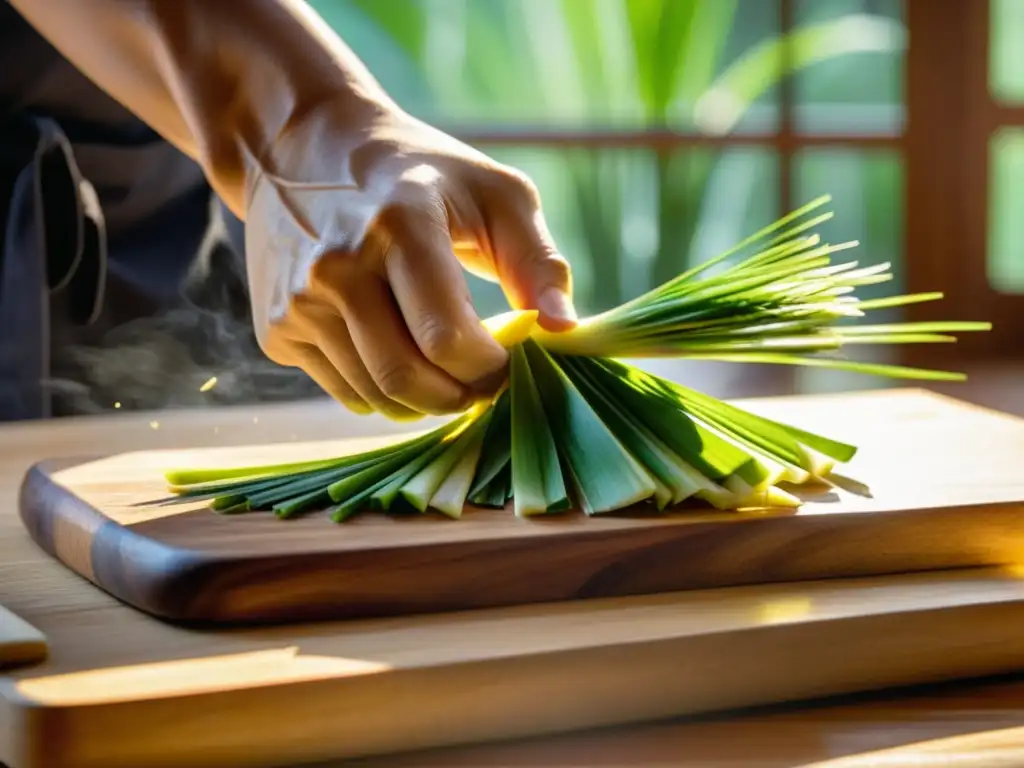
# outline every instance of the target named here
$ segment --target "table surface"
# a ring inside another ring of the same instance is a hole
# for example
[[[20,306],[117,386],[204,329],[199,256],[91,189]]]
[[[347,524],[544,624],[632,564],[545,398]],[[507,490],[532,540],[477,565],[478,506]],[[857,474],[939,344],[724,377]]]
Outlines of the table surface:
[[[936,762],[921,755],[942,753],[943,765],[970,766],[1024,765],[1024,675],[1018,680],[977,682],[723,716],[645,725],[512,743],[443,750],[425,754],[380,758],[349,763],[367,768],[398,768],[402,766],[541,766],[563,768],[571,766],[773,766],[932,765]],[[288,440],[335,439],[339,436],[371,435],[408,428],[373,417],[354,417],[332,403],[316,402],[282,406],[133,414],[0,426],[0,602],[48,633],[54,657],[75,652],[73,630],[58,620],[69,609],[94,611],[97,620],[114,615],[122,626],[151,620],[122,606],[45,556],[32,544],[16,516],[16,489],[28,464],[44,458],[195,445],[240,445]],[[900,752],[880,754],[880,750],[910,750],[918,759],[909,763]],[[149,626],[147,632],[161,632],[160,626]]]

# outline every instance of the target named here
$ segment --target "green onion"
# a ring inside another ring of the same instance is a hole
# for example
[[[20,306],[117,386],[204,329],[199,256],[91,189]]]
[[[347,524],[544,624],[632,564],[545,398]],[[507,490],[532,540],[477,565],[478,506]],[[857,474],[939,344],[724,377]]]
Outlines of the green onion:
[[[888,264],[861,266],[855,261],[833,261],[857,243],[826,244],[812,229],[831,218],[825,195],[742,241],[735,247],[623,305],[583,321],[572,331],[555,334],[539,328],[535,311],[511,312],[484,322],[487,328],[510,352],[510,379],[497,395],[431,431],[399,439],[373,450],[325,460],[222,469],[176,469],[166,474],[172,497],[152,503],[209,500],[211,510],[225,514],[266,511],[283,518],[318,510],[339,523],[360,512],[436,512],[456,520],[467,507],[507,508],[520,518],[579,509],[591,516],[638,508],[666,512],[685,506],[726,511],[755,507],[800,506],[800,499],[780,484],[850,483],[832,471],[855,456],[857,447],[760,416],[634,367],[622,359],[664,357],[820,367],[904,379],[963,380],[961,373],[853,361],[842,350],[866,345],[952,343],[958,333],[990,330],[985,322],[860,323],[872,311],[939,300],[943,294],[928,292],[860,300],[857,289],[892,280]]]

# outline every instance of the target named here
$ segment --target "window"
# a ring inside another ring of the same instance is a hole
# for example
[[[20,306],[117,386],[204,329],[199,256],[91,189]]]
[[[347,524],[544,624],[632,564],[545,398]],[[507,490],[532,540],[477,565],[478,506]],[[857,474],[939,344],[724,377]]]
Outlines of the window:
[[[823,191],[833,194],[836,217],[822,234],[833,240],[860,239],[863,261],[892,261],[897,281],[876,290],[944,290],[950,299],[934,307],[908,308],[905,316],[1005,320],[1024,292],[1024,216],[1014,215],[1024,192],[1024,57],[1013,30],[1024,29],[1024,0],[991,0],[949,0],[314,0],[313,4],[340,32],[404,108],[530,173],[541,189],[551,227],[574,268],[581,311],[594,312],[627,299],[732,244],[754,229]],[[990,355],[1013,352],[1015,333],[1005,329],[964,352]],[[482,313],[505,307],[497,288],[476,280],[472,286]],[[798,390],[830,386],[821,373],[796,371]],[[992,87],[974,93],[991,52]],[[873,352],[892,361],[903,349]],[[977,114],[995,116],[984,126]],[[992,304],[986,290],[1005,301]]]
[[[923,306],[909,314],[918,319],[930,319],[942,314],[953,319],[982,319],[994,322],[994,331],[962,338],[955,352],[963,357],[1020,360],[1024,351],[1024,254],[1016,237],[1020,213],[1016,208],[1024,180],[1020,175],[1024,113],[1021,102],[1024,79],[1017,32],[1024,21],[1024,4],[1019,0],[905,0],[908,28],[912,42],[907,51],[908,125],[905,155],[907,190],[905,207],[908,281],[912,290],[942,290],[948,299],[938,306]],[[955,354],[945,349],[939,351],[944,360]],[[913,361],[926,357],[923,350]]]
[[[1021,0],[992,0],[989,27],[989,97],[1000,107],[1007,106],[1007,110],[999,109],[997,125],[990,139],[990,204],[988,218],[987,276],[993,288],[1003,294],[1024,294],[1024,220],[1020,212],[1024,210],[1024,123],[1018,110],[1024,103],[1024,5]]]

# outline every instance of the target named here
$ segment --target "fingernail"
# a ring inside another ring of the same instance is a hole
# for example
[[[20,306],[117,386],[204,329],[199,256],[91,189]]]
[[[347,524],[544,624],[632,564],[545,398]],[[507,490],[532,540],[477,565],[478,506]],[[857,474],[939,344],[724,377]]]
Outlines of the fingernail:
[[[556,287],[549,287],[539,296],[538,308],[543,314],[553,319],[561,320],[570,323],[576,323],[578,319],[577,313],[569,296],[563,291]]]

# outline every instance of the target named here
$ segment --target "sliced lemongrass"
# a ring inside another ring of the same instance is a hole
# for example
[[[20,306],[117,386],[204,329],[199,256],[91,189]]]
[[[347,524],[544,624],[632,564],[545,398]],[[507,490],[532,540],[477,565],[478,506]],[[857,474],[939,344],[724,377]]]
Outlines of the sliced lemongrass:
[[[656,484],[655,499],[658,510],[663,509],[671,503],[678,503],[700,490],[679,465],[677,456],[660,440],[639,422],[631,418],[589,379],[584,371],[577,369],[570,360],[565,360],[563,369],[604,423],[637,460],[641,462],[651,475]]]
[[[867,311],[888,308],[905,306],[918,303],[923,303],[941,300],[945,295],[941,292],[920,292],[922,293],[896,295],[892,296],[859,300],[858,304],[862,309]]]
[[[507,348],[512,348],[529,338],[536,325],[540,313],[536,310],[517,310],[490,317],[482,322],[484,326],[495,340],[501,345]]]
[[[388,510],[404,483],[423,466],[439,454],[445,447],[476,415],[471,411],[423,438],[404,444],[390,456],[363,470],[328,487],[331,501],[338,503],[329,512],[331,519],[337,522],[343,522],[362,509],[377,509]]]
[[[560,453],[564,458],[583,512],[591,515],[625,508],[653,497],[658,488],[648,472],[617,439],[549,354],[533,341],[526,341],[523,348]]]
[[[315,490],[274,503],[271,510],[280,518],[290,518],[303,512],[330,504],[331,498],[324,485]],[[256,509],[253,505],[247,504],[248,509]]]
[[[476,493],[471,495],[469,500],[473,505],[486,508],[503,508],[510,501],[513,492],[511,465],[511,459],[494,478]]]
[[[307,477],[298,478],[286,485],[275,486],[263,489],[247,491],[246,495],[250,504],[255,510],[283,502],[302,496],[315,490],[321,490],[325,492],[330,485],[344,478],[356,474],[362,470],[375,465],[375,460],[371,459],[359,463],[355,463],[332,470],[317,473]]]
[[[450,427],[441,438],[392,474],[389,482],[375,490],[367,502],[371,509],[390,510],[396,499],[401,507],[410,504],[409,499],[401,493],[405,488],[417,475],[443,456],[451,446],[457,443],[463,434],[479,421],[481,411],[486,413],[486,406],[480,404],[449,425]]]
[[[490,421],[490,413],[484,413],[440,450],[437,455],[404,483],[398,492],[402,498],[420,512],[426,512],[432,498],[436,492],[444,483],[469,448],[479,444]]]
[[[606,380],[611,384],[619,378],[635,383],[634,392],[620,391],[619,396],[630,400],[636,416],[645,420],[648,426],[668,442],[679,455],[692,463],[695,454],[704,465],[700,469],[714,479],[720,479],[733,474],[749,461],[750,455],[741,450],[747,446],[755,447],[779,463],[807,470],[802,464],[804,455],[794,439],[780,430],[757,431],[757,417],[710,398],[706,400],[684,387],[615,361],[602,361],[598,365],[613,375]],[[748,432],[752,433],[748,439],[741,439]]]
[[[511,457],[508,462],[500,468],[499,472],[489,481],[478,489],[470,488],[469,502],[476,506],[492,508],[505,506],[506,498],[506,488],[511,486]]]
[[[466,440],[467,443],[459,459],[428,501],[428,507],[436,510],[453,519],[461,517],[482,449],[485,435],[483,430],[473,432]]]
[[[376,486],[380,481],[385,480],[433,447],[440,443],[436,440],[431,442],[416,443],[406,446],[344,478],[329,485],[327,490],[333,502],[342,502],[347,498],[362,493],[365,489]]]
[[[239,495],[243,496],[263,490],[287,486],[304,478],[321,474],[323,470],[301,473],[277,475],[265,475],[255,480],[234,482],[230,481],[218,481],[193,485],[177,486],[169,486],[168,490],[172,496],[157,503],[187,503],[199,500],[220,497],[230,495]]]
[[[833,329],[835,333],[848,336],[867,335],[888,335],[894,333],[905,333],[944,334],[960,332],[985,331],[991,330],[991,324],[971,321],[955,322],[936,322],[907,322],[876,325],[861,325],[841,326]]]
[[[964,381],[968,378],[964,373],[902,366],[896,365],[871,363],[834,358],[816,358],[805,356],[776,353],[758,353],[712,354],[693,353],[686,356],[691,359],[697,360],[738,362],[806,366],[848,371],[902,379],[940,381]]]
[[[511,352],[511,453],[512,480],[516,515],[523,517],[567,509],[570,505],[569,495],[563,479],[558,451],[542,399],[523,345],[517,345]]]
[[[769,423],[759,420],[756,416],[739,411],[713,408],[709,404],[689,399],[687,404],[696,423],[712,431],[725,443],[766,455],[784,467],[782,478],[794,482],[807,482],[813,470],[813,462],[803,445],[783,430],[773,428]]]
[[[394,504],[400,509],[407,506],[420,512],[425,511],[412,504],[402,492],[407,484],[444,455],[449,446],[442,442],[432,446],[409,462],[397,469],[387,478],[387,482],[375,488],[366,501],[367,507],[372,510],[391,511]]]
[[[747,496],[740,499],[737,503],[737,510],[780,508],[799,508],[803,503],[800,498],[776,486],[771,486],[765,489],[754,492]]]
[[[723,437],[752,451],[767,472],[763,480],[770,477],[772,483],[783,481],[801,484],[828,474],[834,467],[838,456],[848,461],[855,451],[854,447],[791,428],[786,425],[771,421],[730,406],[714,403],[710,407],[706,400],[698,404],[691,398],[691,406],[712,424],[720,429]],[[801,436],[818,448],[801,441]],[[755,487],[762,484],[754,482]]]
[[[469,493],[470,497],[477,496],[511,460],[511,396],[507,386],[496,399],[491,409],[490,421],[487,428],[481,453]]]
[[[385,475],[355,489],[351,493],[340,500],[332,496],[332,501],[339,501],[336,505],[328,510],[329,516],[334,522],[341,523],[346,521],[358,512],[367,509],[372,509],[371,500],[375,494],[388,486],[394,478],[393,474]]]
[[[608,377],[598,362],[579,358],[558,358],[584,375],[599,389],[608,393],[610,399],[623,404],[637,422],[639,428],[651,434],[655,444],[663,444],[668,452],[664,456],[671,459],[674,481],[669,485],[676,490],[677,502],[693,496],[706,501],[719,509],[727,509],[736,501],[733,494],[717,482],[748,463],[748,455],[740,454],[722,457],[719,445],[711,447],[687,413],[678,410],[670,400],[659,408],[656,400],[637,396],[634,385],[627,377]],[[646,376],[642,371],[631,369],[637,376]]]
[[[724,510],[748,506],[795,506],[800,500],[776,485],[824,480],[856,453],[856,447],[768,419],[615,361],[616,357],[664,357],[820,367],[904,379],[964,380],[963,374],[849,360],[839,355],[848,346],[953,342],[955,333],[990,330],[990,323],[955,322],[848,324],[872,311],[941,299],[942,293],[919,293],[864,300],[856,295],[859,288],[893,280],[890,263],[861,266],[856,260],[836,260],[840,253],[856,246],[856,241],[830,244],[811,230],[833,214],[819,209],[831,199],[825,195],[757,231],[730,249],[622,305],[582,321],[567,333],[551,333],[540,327],[536,310],[514,311],[486,320],[485,327],[511,354],[511,377],[504,391],[431,433],[402,438],[374,451],[320,461],[223,469],[179,469],[166,473],[170,492],[184,499],[213,498],[212,507],[227,514],[270,506],[281,517],[333,502],[331,518],[342,521],[361,509],[425,508],[437,501],[443,513],[457,517],[464,502],[502,508],[509,500],[520,515],[567,509],[572,496],[590,515],[653,499],[659,509],[692,497]],[[485,412],[490,424],[475,423]]]
[[[739,500],[746,498],[756,493],[755,487],[747,482],[737,475],[734,475],[727,478],[722,482],[722,486],[734,495]]]
[[[218,468],[182,468],[168,470],[165,474],[165,479],[170,486],[179,488],[232,480],[255,481],[282,475],[328,468],[346,459],[335,459],[244,467]]]

